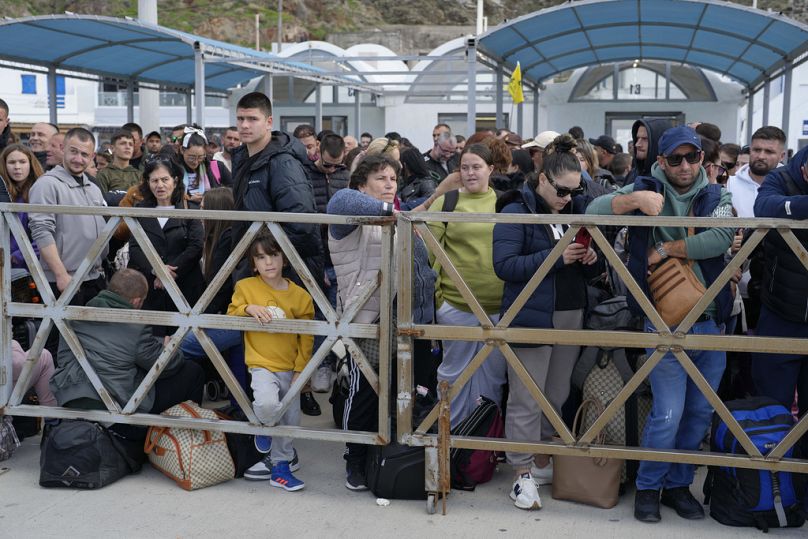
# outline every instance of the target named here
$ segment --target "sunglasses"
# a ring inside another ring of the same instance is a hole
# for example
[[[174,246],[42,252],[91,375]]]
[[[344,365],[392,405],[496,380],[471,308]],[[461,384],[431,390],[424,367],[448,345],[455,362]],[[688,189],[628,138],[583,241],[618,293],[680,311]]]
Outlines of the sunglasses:
[[[574,188],[561,187],[556,184],[550,177],[545,175],[545,176],[550,184],[555,190],[558,198],[564,198],[568,195],[574,197],[583,194],[584,192],[583,182],[580,183],[578,187]]]
[[[708,165],[712,167],[717,168],[719,173],[718,176],[721,176],[726,174],[728,170],[724,165],[720,165],[713,163],[708,163]]]
[[[339,163],[329,163],[322,160],[321,159],[321,164],[322,168],[332,170],[342,170],[346,168],[345,164]]]
[[[677,155],[677,154],[665,156],[663,157],[669,166],[674,167],[681,165],[682,161],[686,160],[688,164],[695,164],[699,162],[701,158],[701,151],[695,151],[682,155]]]
[[[722,165],[727,171],[732,169],[736,167],[737,165],[737,161],[735,162],[722,162]]]

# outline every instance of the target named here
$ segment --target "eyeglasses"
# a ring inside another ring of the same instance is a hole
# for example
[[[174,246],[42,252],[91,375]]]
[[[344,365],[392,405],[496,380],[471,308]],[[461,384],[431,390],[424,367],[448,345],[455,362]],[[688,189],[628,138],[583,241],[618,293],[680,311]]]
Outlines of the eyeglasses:
[[[325,169],[338,171],[336,170],[342,170],[346,168],[345,164],[339,163],[330,163],[325,161],[321,159],[321,167]]]
[[[713,163],[708,163],[708,166],[710,166],[718,169],[718,176],[722,176],[726,174],[728,170],[724,165],[720,165]]]
[[[206,156],[204,155],[194,155],[184,154],[185,161],[197,163],[202,161],[204,160]]]
[[[557,185],[550,177],[545,174],[545,176],[550,184],[555,190],[558,198],[564,198],[567,196],[572,196],[572,197],[580,195],[584,193],[583,181],[580,183],[578,187],[574,188],[562,187]]]
[[[682,161],[686,160],[688,164],[695,164],[699,162],[701,158],[701,151],[694,151],[683,155],[673,154],[674,155],[663,156],[669,166],[674,167],[681,165]]]
[[[737,165],[737,161],[733,162],[722,162],[722,165],[727,171],[732,169],[736,167]]]

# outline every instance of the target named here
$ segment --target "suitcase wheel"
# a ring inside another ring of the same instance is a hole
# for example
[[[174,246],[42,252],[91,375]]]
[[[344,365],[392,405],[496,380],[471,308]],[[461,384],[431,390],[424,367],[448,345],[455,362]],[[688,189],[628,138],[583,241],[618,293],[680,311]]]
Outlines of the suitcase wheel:
[[[435,514],[437,501],[438,497],[436,493],[429,492],[427,496],[426,503],[426,508],[427,514],[431,515]]]

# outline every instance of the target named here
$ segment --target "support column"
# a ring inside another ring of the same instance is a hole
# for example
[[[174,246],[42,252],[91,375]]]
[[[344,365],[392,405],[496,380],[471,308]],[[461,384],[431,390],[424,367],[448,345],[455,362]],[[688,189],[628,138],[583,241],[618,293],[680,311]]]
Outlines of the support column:
[[[273,77],[272,73],[267,73],[262,80],[263,92],[270,100],[274,104],[274,90]]]
[[[355,128],[354,131],[354,135],[358,142],[360,139],[362,131],[361,122],[361,94],[359,90],[355,88],[354,93],[354,115],[355,119],[354,124]]]
[[[747,107],[746,136],[745,139],[747,144],[751,144],[751,137],[754,130],[753,128],[754,114],[754,93],[750,87],[748,88]]]
[[[144,135],[155,130],[159,131],[160,127],[160,89],[145,89],[141,87],[138,90],[138,99],[139,103],[138,112],[138,122],[143,130]],[[138,19],[144,22],[154,24],[158,24],[158,17],[157,0],[138,0]]]
[[[671,83],[671,66],[670,62],[666,62],[665,67],[665,97],[666,101],[670,101]]]
[[[127,122],[134,122],[134,86],[135,82],[134,79],[130,79],[127,84]]]
[[[793,61],[789,61],[784,76],[783,105],[781,127],[786,136],[786,148],[787,150],[790,139],[791,141],[789,132],[790,126],[790,113],[791,103],[792,85]]]
[[[51,66],[48,70],[47,80],[48,96],[49,120],[53,125],[58,125],[57,102],[56,66]]]
[[[524,127],[523,122],[523,117],[524,101],[516,105],[517,111],[517,124],[516,131],[522,137],[524,132],[523,127]]]
[[[205,85],[204,51],[202,45],[198,42],[194,43],[195,55],[194,53],[195,61],[195,122],[202,128],[204,128]]]
[[[505,126],[503,109],[504,107],[504,74],[502,65],[498,63],[496,70],[496,128],[498,129]]]
[[[193,121],[192,91],[190,87],[185,90],[186,104],[186,123],[190,125]]]
[[[466,56],[468,73],[467,90],[467,123],[466,136],[472,136],[476,131],[476,40],[473,38],[468,38],[466,46]]]
[[[322,124],[322,85],[318,83],[316,86],[315,95],[315,130],[318,134],[323,129]]]
[[[0,408],[4,408],[13,394],[13,385],[12,342],[13,336],[11,316],[1,316],[0,321]],[[6,313],[8,303],[12,301],[11,292],[11,256],[4,256],[0,262],[3,266],[0,272],[0,312]],[[10,253],[10,230],[5,221],[5,214],[0,214],[0,249],[4,253]]]
[[[763,105],[762,122],[762,126],[767,126],[769,123],[770,94],[771,81],[767,80],[764,85],[763,92]]]
[[[533,90],[533,136],[537,135],[539,132],[539,124],[538,126],[539,118],[540,94],[537,86]]]

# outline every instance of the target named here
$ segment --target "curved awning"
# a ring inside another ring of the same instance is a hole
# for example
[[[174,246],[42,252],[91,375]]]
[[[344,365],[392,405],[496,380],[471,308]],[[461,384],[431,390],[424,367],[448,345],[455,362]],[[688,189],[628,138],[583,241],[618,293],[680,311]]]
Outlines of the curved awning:
[[[205,89],[223,92],[269,71],[319,80],[326,83],[351,85],[353,81],[332,76],[322,76],[322,70],[303,63],[276,62],[280,59],[274,55],[136,20],[68,13],[63,15],[53,15],[0,20],[0,60],[40,66],[116,79],[150,83],[169,88],[193,88],[195,80],[195,49],[201,49],[205,56]]]
[[[636,60],[654,60],[676,62],[705,68],[727,76],[752,89],[780,74],[789,62],[802,63],[808,50],[808,26],[778,14],[716,0],[581,0],[546,9],[509,21],[490,30],[478,38],[478,48],[484,54],[512,69],[520,62],[523,78],[537,84],[564,71],[586,66]]]

